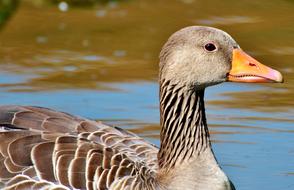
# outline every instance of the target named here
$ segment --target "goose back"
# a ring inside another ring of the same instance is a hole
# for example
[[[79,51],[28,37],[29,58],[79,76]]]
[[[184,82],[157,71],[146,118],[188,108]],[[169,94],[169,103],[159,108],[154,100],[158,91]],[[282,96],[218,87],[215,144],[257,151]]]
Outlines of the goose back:
[[[132,133],[121,129],[117,127],[112,127],[99,122],[73,116],[69,114],[52,110],[47,108],[23,106],[2,106],[0,109],[0,124],[1,128],[0,135],[0,180],[5,183],[6,189],[25,189],[29,188],[38,189],[43,186],[46,189],[54,188],[63,189],[71,188],[80,189],[124,189],[130,187],[133,189],[142,189],[146,186],[151,187],[153,186],[155,172],[157,169],[157,158],[158,148]]]

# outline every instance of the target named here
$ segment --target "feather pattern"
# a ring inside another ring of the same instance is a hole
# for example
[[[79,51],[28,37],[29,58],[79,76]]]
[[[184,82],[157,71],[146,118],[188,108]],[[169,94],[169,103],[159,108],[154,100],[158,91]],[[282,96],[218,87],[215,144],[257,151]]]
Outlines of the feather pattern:
[[[160,121],[162,129],[160,135],[161,144],[158,148],[132,133],[116,127],[112,127],[99,122],[73,116],[69,114],[39,107],[21,106],[0,106],[0,181],[4,183],[4,189],[16,189],[20,190],[31,189],[52,189],[123,190],[180,190],[184,189],[191,190],[234,190],[235,188],[219,166],[215,158],[211,147],[205,113],[204,100],[204,91],[205,87],[224,82],[231,67],[233,49],[240,46],[225,32],[210,27],[192,26],[183,29],[172,35],[163,47],[160,56],[160,72],[159,76],[160,86]],[[209,53],[204,50],[203,45],[207,42],[216,42],[219,46],[218,51]]]
[[[45,108],[22,106],[4,106],[0,108],[0,123],[1,127],[0,136],[0,150],[1,154],[0,171],[0,180],[6,184],[6,189],[23,189],[39,187],[43,189],[125,189],[126,187],[141,188],[154,181],[155,172],[157,169],[157,156],[158,148],[132,133],[128,132],[116,127],[112,127],[99,122],[76,117],[65,113],[59,112]]]
[[[209,135],[205,117],[204,98],[204,90],[196,91],[192,88],[187,88],[186,86],[170,85],[170,81],[163,81],[160,90],[161,124],[162,128],[161,133],[161,147],[158,155],[159,167],[168,170],[174,167],[177,163],[180,163],[187,159],[191,158],[195,151],[198,154],[205,149],[210,147]]]
[[[160,149],[134,134],[119,128],[106,125],[98,121],[93,121],[45,108],[24,106],[0,106],[0,142],[0,171],[0,179],[5,185],[5,189],[58,189],[117,190],[129,189],[133,190],[178,189],[177,184],[182,184],[181,179],[178,183],[173,176],[183,172],[182,166],[189,164],[192,170],[192,175],[186,177],[186,179],[194,180],[201,185],[197,178],[202,179],[200,170],[204,170],[204,174],[214,179],[217,174],[221,182],[226,181],[226,176],[222,173],[205,173],[211,169],[219,171],[220,169],[212,153],[206,121],[204,103],[204,90],[196,90],[186,86],[174,85],[168,81],[162,81],[160,88],[160,109],[162,130],[160,135],[161,141]],[[172,182],[176,184],[169,188],[168,187]],[[190,163],[197,163],[194,167]],[[193,190],[196,184],[192,184]]]
[[[161,145],[160,149],[134,134],[119,128],[106,125],[98,121],[93,121],[45,108],[24,106],[0,106],[0,142],[0,170],[0,179],[5,185],[5,189],[26,189],[30,188],[55,189],[120,190],[124,189],[139,190],[169,189],[165,181],[170,180],[169,176],[176,183],[173,176],[183,163],[194,163],[202,159],[200,155],[204,155],[205,160],[212,163],[206,167],[214,167],[220,170],[212,154],[205,114],[204,101],[204,92],[178,85],[173,85],[168,81],[163,81],[160,87],[161,136]],[[197,172],[199,166],[195,166],[193,172]],[[202,161],[205,169],[206,163]]]

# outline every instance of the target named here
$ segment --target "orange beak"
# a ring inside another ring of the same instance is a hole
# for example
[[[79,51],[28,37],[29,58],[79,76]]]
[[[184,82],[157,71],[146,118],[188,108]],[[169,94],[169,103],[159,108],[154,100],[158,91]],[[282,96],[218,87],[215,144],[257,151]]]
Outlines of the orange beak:
[[[283,82],[283,78],[280,72],[277,71],[273,69],[262,64],[244,52],[240,49],[234,49],[233,52],[232,67],[229,73],[228,72],[228,76],[227,81],[240,82],[253,83],[272,82]]]

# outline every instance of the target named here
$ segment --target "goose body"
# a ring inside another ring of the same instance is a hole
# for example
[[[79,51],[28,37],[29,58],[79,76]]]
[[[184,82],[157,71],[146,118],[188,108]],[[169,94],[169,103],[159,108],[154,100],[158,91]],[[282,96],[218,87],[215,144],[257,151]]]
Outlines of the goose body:
[[[248,82],[282,82],[282,77],[280,73],[261,64],[243,52],[235,41],[227,33],[214,28],[198,26],[193,26],[182,29],[171,36],[162,49],[160,56],[160,68],[159,81],[160,91],[161,145],[157,147],[138,136],[125,130],[98,122],[45,108],[28,106],[0,106],[0,179],[4,185],[4,189],[51,189],[124,190],[235,190],[234,186],[220,167],[212,151],[205,114],[204,97],[205,88],[225,81]]]

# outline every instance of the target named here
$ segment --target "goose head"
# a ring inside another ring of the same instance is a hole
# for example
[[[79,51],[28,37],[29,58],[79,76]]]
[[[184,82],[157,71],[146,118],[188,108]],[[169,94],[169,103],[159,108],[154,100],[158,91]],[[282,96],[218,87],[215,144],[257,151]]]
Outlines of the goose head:
[[[236,82],[247,82],[251,83],[262,82],[282,82],[283,80],[281,73],[262,64],[244,52],[237,43],[230,35],[223,31],[212,27],[196,26],[191,26],[180,30],[172,35],[165,44],[160,54],[160,81],[169,81],[174,84],[179,84],[187,86],[195,87],[199,89],[227,81]]]

